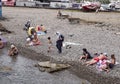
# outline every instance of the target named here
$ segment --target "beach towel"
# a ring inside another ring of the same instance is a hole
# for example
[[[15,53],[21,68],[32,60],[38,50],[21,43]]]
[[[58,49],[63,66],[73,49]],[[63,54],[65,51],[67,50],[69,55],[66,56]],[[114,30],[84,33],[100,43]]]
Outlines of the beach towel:
[[[65,42],[63,43],[63,47],[64,47],[68,45],[78,45],[76,46],[80,45],[84,45],[83,44],[72,42]]]
[[[45,35],[46,33],[42,31],[37,31],[37,32],[38,37],[40,35]]]

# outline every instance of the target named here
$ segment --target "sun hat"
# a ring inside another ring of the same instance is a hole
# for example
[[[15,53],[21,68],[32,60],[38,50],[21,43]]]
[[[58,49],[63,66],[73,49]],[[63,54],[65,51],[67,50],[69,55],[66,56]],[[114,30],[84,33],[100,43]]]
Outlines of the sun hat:
[[[11,47],[12,48],[16,47],[12,44]]]
[[[60,35],[60,32],[56,32],[56,35]]]

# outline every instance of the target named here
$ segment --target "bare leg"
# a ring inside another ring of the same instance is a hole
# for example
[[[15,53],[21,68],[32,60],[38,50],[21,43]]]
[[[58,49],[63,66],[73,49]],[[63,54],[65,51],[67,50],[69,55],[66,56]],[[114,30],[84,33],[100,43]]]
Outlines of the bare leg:
[[[85,56],[81,56],[80,59],[81,60],[85,58]]]
[[[92,65],[96,63],[97,63],[97,61],[93,59],[87,63],[87,66]]]

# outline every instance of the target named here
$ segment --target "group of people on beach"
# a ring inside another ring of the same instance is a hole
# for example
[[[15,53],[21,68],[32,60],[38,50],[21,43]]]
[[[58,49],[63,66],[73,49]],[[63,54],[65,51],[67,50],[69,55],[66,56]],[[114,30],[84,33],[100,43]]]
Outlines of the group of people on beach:
[[[36,46],[34,45],[40,45],[41,44],[39,39],[38,38],[38,31],[43,31],[41,32],[47,33],[47,31],[43,25],[41,23],[41,26],[37,25],[36,27],[31,27],[31,23],[29,19],[25,25],[24,30],[28,31],[27,32],[28,37],[27,37],[26,41],[28,42],[25,44],[30,46],[32,45]]]
[[[86,48],[81,49],[83,50],[83,54],[80,58],[80,60],[84,59],[85,62],[84,65],[88,65],[87,66],[96,64],[98,66],[96,66],[98,70],[102,71],[106,71],[109,72],[111,68],[112,69],[116,63],[116,59],[114,54],[111,54],[111,58],[108,58],[108,57],[107,53],[99,53],[101,54],[95,53],[93,57],[91,55],[87,50]]]
[[[24,31],[25,29],[27,32],[28,38],[27,36],[26,42],[27,40],[26,45],[32,46],[31,45],[35,46],[36,45],[40,45],[41,43],[39,39],[38,38],[39,31],[41,31],[45,33],[46,35],[47,33],[47,31],[43,25],[41,23],[41,26],[37,25],[36,27],[31,27],[31,24],[29,23],[31,23],[29,19],[25,25]],[[56,32],[57,37],[56,44],[56,48],[58,49],[58,53],[62,53],[62,49],[64,38],[64,37],[60,32]],[[48,38],[47,36],[48,44],[48,48],[47,52],[51,52],[51,50],[53,45],[50,35]]]

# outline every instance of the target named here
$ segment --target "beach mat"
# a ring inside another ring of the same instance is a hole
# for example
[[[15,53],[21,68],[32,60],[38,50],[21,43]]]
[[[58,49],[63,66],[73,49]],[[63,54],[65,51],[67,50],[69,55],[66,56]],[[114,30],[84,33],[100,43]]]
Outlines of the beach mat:
[[[37,35],[39,36],[40,35],[46,35],[46,33],[42,31],[37,31]]]

